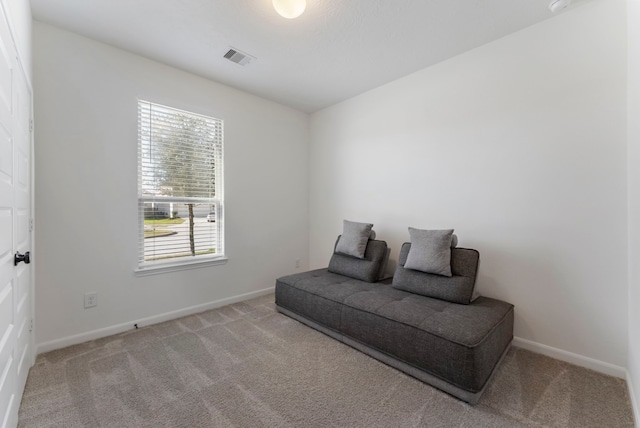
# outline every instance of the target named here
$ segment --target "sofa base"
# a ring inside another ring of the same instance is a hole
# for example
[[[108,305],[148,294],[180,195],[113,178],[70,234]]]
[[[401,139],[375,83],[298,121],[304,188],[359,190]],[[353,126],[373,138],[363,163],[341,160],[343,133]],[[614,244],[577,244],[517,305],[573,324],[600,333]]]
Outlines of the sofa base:
[[[276,303],[276,308],[279,312],[292,318],[331,337],[371,357],[403,372],[425,383],[443,391],[455,397],[471,404],[476,404],[486,389],[489,382],[505,357],[511,346],[511,342],[505,348],[497,363],[495,365],[487,381],[480,391],[472,392],[462,389],[424,371],[414,366],[342,334],[334,330],[328,328],[305,317],[280,306]]]

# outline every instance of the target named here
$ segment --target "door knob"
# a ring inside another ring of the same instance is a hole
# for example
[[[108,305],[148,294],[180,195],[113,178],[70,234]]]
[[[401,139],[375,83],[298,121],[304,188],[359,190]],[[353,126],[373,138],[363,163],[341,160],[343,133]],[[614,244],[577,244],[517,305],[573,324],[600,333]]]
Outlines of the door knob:
[[[24,262],[25,264],[29,264],[30,262],[30,254],[28,251],[24,253],[26,254],[20,254],[18,251],[14,256],[14,266],[17,266],[19,262]]]

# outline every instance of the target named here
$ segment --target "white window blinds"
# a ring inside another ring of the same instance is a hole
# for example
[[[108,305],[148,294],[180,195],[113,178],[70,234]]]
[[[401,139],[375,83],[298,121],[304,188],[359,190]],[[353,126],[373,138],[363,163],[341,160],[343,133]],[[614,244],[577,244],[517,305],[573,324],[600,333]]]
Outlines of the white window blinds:
[[[140,268],[161,263],[179,264],[192,262],[196,258],[223,258],[223,201],[222,197],[223,145],[223,120],[204,116],[144,101],[138,101],[138,121],[139,139],[138,150],[139,250],[138,264]]]

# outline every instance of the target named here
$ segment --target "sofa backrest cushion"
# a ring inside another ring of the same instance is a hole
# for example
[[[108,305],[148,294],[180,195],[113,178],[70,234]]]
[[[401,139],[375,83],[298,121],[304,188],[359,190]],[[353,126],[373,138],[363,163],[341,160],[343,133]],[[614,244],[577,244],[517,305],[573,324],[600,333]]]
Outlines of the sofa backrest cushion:
[[[459,248],[451,248],[451,266],[452,276],[450,277],[404,268],[411,245],[410,243],[404,243],[401,249],[397,267],[394,275],[392,284],[394,288],[455,303],[470,304],[474,297],[474,290],[479,262],[479,252],[473,249]]]
[[[336,252],[334,247],[334,253],[331,258],[328,269],[331,272],[368,282],[375,282],[379,280],[384,272],[386,265],[386,259],[388,256],[387,244],[385,241],[368,239],[363,259],[343,254]],[[340,241],[339,235],[336,244]]]

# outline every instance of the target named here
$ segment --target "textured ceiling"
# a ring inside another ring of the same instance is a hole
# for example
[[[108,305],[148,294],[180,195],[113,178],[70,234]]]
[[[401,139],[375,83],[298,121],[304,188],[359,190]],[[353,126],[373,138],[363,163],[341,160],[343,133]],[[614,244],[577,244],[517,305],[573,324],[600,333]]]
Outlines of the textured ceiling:
[[[36,19],[281,103],[306,112],[313,112],[554,16],[547,8],[549,0],[307,0],[307,9],[299,19],[287,20],[276,14],[269,0],[31,0],[33,15]],[[230,46],[255,56],[257,60],[243,67],[222,58]]]

